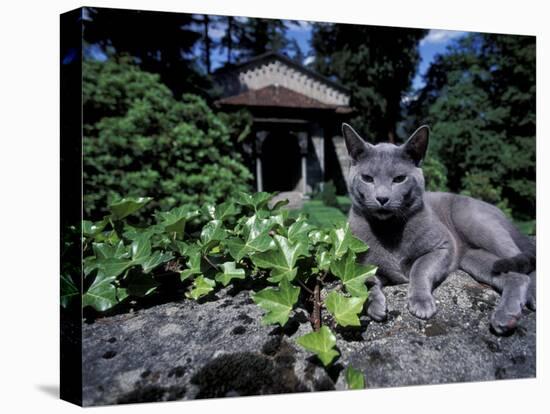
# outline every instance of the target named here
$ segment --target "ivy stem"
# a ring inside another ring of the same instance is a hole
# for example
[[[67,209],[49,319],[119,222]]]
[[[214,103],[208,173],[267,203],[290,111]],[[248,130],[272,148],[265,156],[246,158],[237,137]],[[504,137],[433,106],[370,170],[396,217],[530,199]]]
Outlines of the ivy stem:
[[[297,278],[298,279],[296,279],[303,289],[304,289],[309,293],[312,295],[314,295],[314,292],[305,285],[302,281]]]
[[[206,261],[214,268],[219,271],[220,271],[220,268],[207,257],[207,255],[205,255],[203,256]]]
[[[321,280],[318,278],[316,278],[316,282],[313,293],[313,305],[312,320],[314,331],[319,331],[321,326],[321,307],[320,290],[320,286]]]

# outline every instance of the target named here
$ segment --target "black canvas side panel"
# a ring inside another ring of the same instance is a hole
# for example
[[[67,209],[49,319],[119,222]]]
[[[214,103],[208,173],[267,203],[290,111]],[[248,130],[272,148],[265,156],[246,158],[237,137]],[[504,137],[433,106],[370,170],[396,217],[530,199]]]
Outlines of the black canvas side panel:
[[[82,262],[81,229],[82,207],[82,8],[62,14],[60,18],[60,143],[61,174],[60,178],[61,268],[61,274],[65,277],[69,277],[80,292],[71,298],[70,304],[65,307],[61,306],[60,316],[61,332],[60,345],[60,398],[78,405],[82,405]]]

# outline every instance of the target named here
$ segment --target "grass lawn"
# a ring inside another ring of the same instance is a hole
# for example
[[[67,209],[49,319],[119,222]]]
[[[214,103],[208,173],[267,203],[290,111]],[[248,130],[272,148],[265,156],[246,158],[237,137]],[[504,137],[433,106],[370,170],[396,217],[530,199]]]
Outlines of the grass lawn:
[[[337,196],[337,200],[341,210],[346,214],[348,213],[350,208],[351,208],[351,198],[350,200],[349,196]]]

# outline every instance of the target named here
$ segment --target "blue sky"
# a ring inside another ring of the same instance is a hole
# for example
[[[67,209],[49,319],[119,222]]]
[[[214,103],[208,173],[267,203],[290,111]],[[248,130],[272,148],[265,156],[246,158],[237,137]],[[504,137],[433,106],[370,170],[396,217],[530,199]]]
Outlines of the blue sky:
[[[434,59],[435,55],[443,53],[449,44],[467,34],[467,32],[446,30],[435,30],[431,29],[426,37],[422,39],[419,45],[419,49],[421,60],[417,73],[413,80],[413,89],[420,89],[424,84],[422,77],[426,72]]]

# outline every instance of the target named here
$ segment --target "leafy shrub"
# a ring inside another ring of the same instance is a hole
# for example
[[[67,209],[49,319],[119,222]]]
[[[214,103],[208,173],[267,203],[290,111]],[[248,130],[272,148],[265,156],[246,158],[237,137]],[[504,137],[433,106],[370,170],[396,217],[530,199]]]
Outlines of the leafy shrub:
[[[129,217],[151,202],[150,198],[124,199],[110,206],[110,213],[97,222],[84,221],[82,226],[84,253],[84,281],[83,306],[103,312],[128,302],[153,295],[161,286],[167,274],[173,274],[187,290],[184,296],[194,300],[205,298],[216,289],[248,279],[259,285],[272,285],[251,293],[252,300],[265,311],[262,323],[284,326],[297,305],[310,310],[314,331],[299,338],[297,343],[317,355],[326,367],[340,354],[335,348],[336,337],[327,326],[321,326],[320,310],[323,305],[332,316],[336,325],[356,327],[360,326],[359,316],[363,311],[368,294],[365,280],[376,273],[376,267],[356,263],[358,253],[366,251],[368,246],[352,235],[348,224],[320,228],[310,223],[305,215],[291,218],[288,210],[280,208],[287,202],[279,202],[270,209],[267,204],[273,195],[266,193],[247,194],[239,193],[236,197],[219,204],[207,204],[200,210],[185,206],[156,214],[154,222],[145,227],[138,227],[127,222]],[[206,223],[196,235],[189,235],[186,228],[189,221],[201,214]],[[62,290],[63,306],[69,306],[76,287],[67,282]],[[351,369],[346,376],[352,381],[350,386],[364,386],[362,375]],[[339,287],[330,291],[322,302],[320,292],[322,285],[337,280]]]
[[[232,192],[246,191],[252,176],[244,165],[231,137],[234,126],[228,125],[229,115],[218,116],[211,110],[203,99],[195,95],[185,94],[181,100],[176,100],[168,88],[161,83],[158,76],[143,71],[125,59],[111,59],[105,62],[85,61],[83,71],[84,135],[83,145],[84,173],[84,215],[89,218],[99,217],[107,211],[103,207],[124,196],[137,196],[145,194],[154,198],[149,208],[169,209],[177,205],[186,205],[195,210],[205,202],[218,202]],[[239,125],[246,121],[240,114]]]
[[[337,195],[337,191],[336,187],[332,181],[327,182],[323,183],[322,187],[320,186],[313,196],[313,199],[322,201],[326,206],[338,208],[339,206]]]
[[[512,210],[516,219],[532,220],[536,215],[536,42],[534,37],[478,33],[471,33],[454,42],[443,54],[437,55],[425,76],[426,83],[417,99],[411,102],[408,110],[413,113],[414,124],[427,123],[432,127],[430,150],[448,169],[447,179],[449,189],[454,192],[473,192],[473,187],[486,187],[481,193],[498,202],[506,202]],[[492,186],[474,182],[477,178],[464,178],[467,172],[476,174],[481,172],[490,179]],[[470,188],[464,188],[465,179]],[[497,192],[502,195],[495,198]]]
[[[434,157],[428,156],[422,166],[423,173],[425,178],[426,188],[429,191],[448,191],[447,182],[447,170],[444,164]]]
[[[494,185],[486,174],[480,173],[467,173],[463,179],[463,189],[462,194],[477,198],[497,206],[508,216],[512,217],[512,212],[508,205],[508,201],[502,197],[502,188]]]

